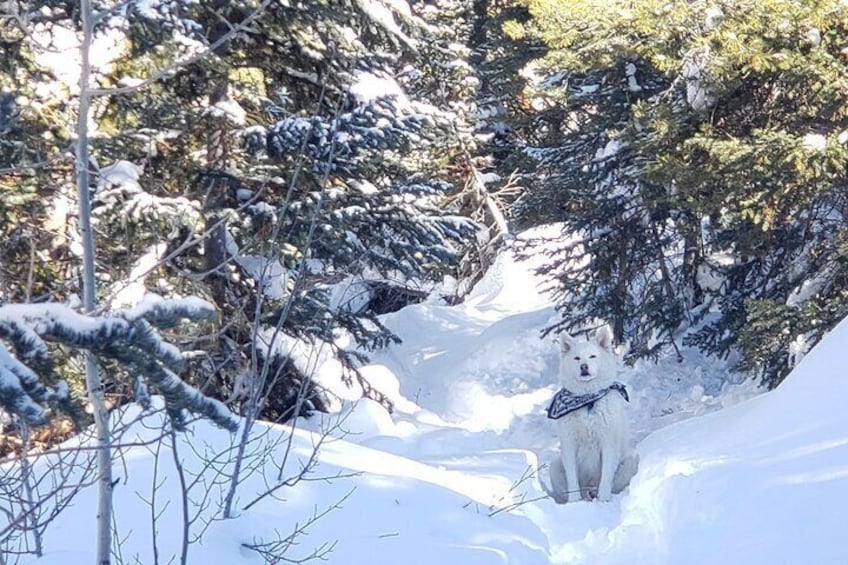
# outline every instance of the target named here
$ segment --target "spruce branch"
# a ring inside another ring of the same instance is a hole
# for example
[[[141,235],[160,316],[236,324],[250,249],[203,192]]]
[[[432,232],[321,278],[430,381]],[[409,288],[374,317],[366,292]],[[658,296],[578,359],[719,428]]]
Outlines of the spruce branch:
[[[238,427],[238,420],[218,401],[207,397],[181,380],[177,374],[185,366],[185,356],[178,348],[164,340],[158,330],[174,327],[180,319],[203,320],[214,316],[215,310],[208,302],[195,298],[174,299],[170,300],[152,297],[131,309],[100,316],[89,316],[79,313],[64,305],[55,303],[0,306],[0,337],[14,344],[15,357],[0,342],[0,406],[32,425],[44,423],[45,415],[42,405],[47,402],[62,399],[63,387],[48,388],[41,381],[39,374],[28,366],[27,361],[38,367],[39,371],[57,382],[48,353],[47,343],[55,343],[74,348],[88,350],[97,356],[116,360],[140,374],[165,397],[167,410],[177,429],[181,429],[185,421],[184,410],[204,415],[220,426],[233,431]]]

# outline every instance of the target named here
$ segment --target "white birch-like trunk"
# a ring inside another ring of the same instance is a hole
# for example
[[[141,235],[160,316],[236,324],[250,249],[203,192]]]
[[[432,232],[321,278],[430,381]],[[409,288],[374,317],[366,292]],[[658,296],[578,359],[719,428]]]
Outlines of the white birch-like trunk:
[[[88,124],[91,96],[89,81],[91,70],[89,55],[93,36],[93,28],[91,0],[80,0],[82,26],[81,63],[76,162],[76,177],[79,196],[79,227],[83,245],[83,304],[86,314],[94,311],[96,302],[94,244],[91,223],[91,208],[89,190],[89,165]],[[97,551],[96,564],[109,565],[111,561],[112,492],[111,442],[108,415],[102,383],[93,353],[85,351],[86,384],[89,398],[93,411],[97,436],[98,490],[97,533]]]
[[[20,425],[22,443],[21,454],[21,466],[23,489],[25,497],[23,504],[27,517],[25,520],[25,528],[31,528],[35,547],[35,554],[38,558],[43,556],[43,551],[42,536],[39,527],[35,496],[32,481],[32,466],[28,455],[32,447],[30,439],[30,426],[21,418]],[[0,564],[4,563],[0,560]]]

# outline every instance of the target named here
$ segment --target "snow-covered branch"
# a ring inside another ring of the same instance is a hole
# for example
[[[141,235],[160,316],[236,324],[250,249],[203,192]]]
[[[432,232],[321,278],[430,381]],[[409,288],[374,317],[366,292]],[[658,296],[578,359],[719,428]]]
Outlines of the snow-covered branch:
[[[185,365],[185,356],[178,348],[164,340],[158,330],[174,327],[180,319],[214,319],[215,311],[211,304],[199,298],[166,299],[150,295],[133,309],[118,311],[102,316],[88,316],[77,312],[65,305],[54,303],[0,306],[0,336],[14,348],[14,355],[0,342],[0,406],[31,424],[43,424],[46,419],[43,404],[67,398],[67,388],[63,383],[51,389],[42,384],[40,377],[53,374],[47,343],[56,343],[79,349],[87,349],[99,356],[119,361],[144,378],[162,394],[169,414],[178,428],[183,424],[183,410],[202,414],[224,428],[235,430],[239,424],[236,418],[220,401],[208,398],[181,380],[177,374]]]

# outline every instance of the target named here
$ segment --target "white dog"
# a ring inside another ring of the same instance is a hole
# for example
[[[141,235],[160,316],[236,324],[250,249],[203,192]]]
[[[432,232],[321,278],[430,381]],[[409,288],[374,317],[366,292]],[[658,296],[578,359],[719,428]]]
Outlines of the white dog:
[[[616,361],[612,346],[612,335],[609,327],[603,327],[589,340],[578,340],[566,335],[561,339],[560,377],[562,388],[557,394],[548,409],[548,417],[556,420],[561,453],[551,464],[550,473],[552,490],[550,494],[560,503],[578,499],[578,495],[588,499],[595,496],[602,501],[609,501],[612,494],[620,492],[627,486],[638,467],[638,456],[631,451],[630,442],[628,406],[629,398],[624,385],[615,381]]]

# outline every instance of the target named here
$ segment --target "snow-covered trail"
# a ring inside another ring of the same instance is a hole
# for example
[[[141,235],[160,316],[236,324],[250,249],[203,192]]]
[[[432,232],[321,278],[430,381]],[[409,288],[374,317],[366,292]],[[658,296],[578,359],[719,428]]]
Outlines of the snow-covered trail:
[[[556,451],[555,432],[543,409],[556,388],[557,352],[553,339],[540,339],[540,330],[556,316],[529,269],[505,252],[463,305],[447,306],[435,298],[384,317],[405,342],[378,353],[362,372],[396,403],[391,416],[373,401],[361,400],[343,409],[341,427],[322,447],[314,477],[240,512],[237,519],[212,522],[201,541],[191,546],[189,563],[262,563],[244,544],[284,536],[315,514],[333,509],[310,525],[288,552],[291,559],[302,559],[324,543],[335,544],[326,562],[341,565],[400,563],[407,565],[457,564],[468,565],[578,563],[597,565],[707,563],[848,563],[848,550],[841,544],[844,508],[848,502],[848,413],[842,406],[848,387],[844,374],[848,321],[841,325],[807,356],[779,390],[758,396],[752,383],[730,384],[725,366],[686,350],[682,364],[672,358],[621,370],[619,378],[629,384],[641,463],[630,488],[609,503],[587,502],[559,505],[543,495],[537,472]],[[169,456],[156,461],[147,447],[130,448],[117,471],[121,481],[116,487],[116,518],[123,562],[153,563],[151,541],[155,536],[162,563],[179,552],[180,497]],[[37,565],[92,562],[95,491],[88,489],[54,523],[43,540],[47,552]],[[286,457],[272,437],[292,438],[287,470],[307,460],[325,425],[338,423],[339,414],[299,421],[298,428],[259,425],[277,462]],[[200,422],[179,443],[185,468],[204,468],[203,454],[226,451],[231,436]],[[277,469],[263,469],[241,484],[239,499],[242,504],[267,488]],[[155,471],[160,501],[172,501],[158,519],[156,536],[151,532],[149,499]],[[149,422],[135,430],[142,440],[158,428]]]
[[[517,263],[507,251],[461,305],[451,307],[432,303],[408,307],[385,320],[405,341],[376,357],[371,370],[387,371],[398,379],[399,409],[392,422],[416,431],[405,438],[373,437],[364,441],[428,465],[464,473],[464,480],[479,481],[495,478],[496,502],[484,510],[493,528],[506,513],[519,522],[526,542],[527,522],[544,537],[531,556],[553,563],[623,564],[730,563],[848,563],[848,552],[839,542],[844,507],[848,502],[848,417],[840,399],[848,395],[844,369],[848,362],[842,346],[848,339],[848,322],[844,322],[809,355],[778,390],[761,396],[753,382],[735,382],[725,363],[707,359],[694,350],[683,350],[683,363],[671,355],[656,364],[646,362],[621,370],[619,377],[631,390],[634,427],[642,462],[630,489],[607,504],[583,502],[562,506],[542,497],[535,471],[556,453],[555,432],[542,411],[556,387],[557,349],[552,339],[540,340],[540,330],[557,316],[532,273],[533,264]],[[530,563],[528,556],[504,552],[488,563]],[[478,526],[469,526],[468,535],[475,539]]]
[[[463,303],[452,307],[434,301],[409,307],[384,317],[384,321],[404,342],[374,356],[372,364],[364,369],[366,376],[375,375],[375,382],[390,383],[397,409],[390,420],[376,426],[358,413],[363,409],[372,416],[376,410],[365,400],[354,411],[353,419],[367,432],[356,442],[427,464],[463,473],[469,482],[497,476],[501,490],[486,510],[493,522],[514,504],[509,513],[529,520],[544,536],[545,559],[556,562],[581,561],[585,556],[575,548],[604,533],[622,520],[621,497],[610,504],[581,503],[561,507],[545,497],[538,480],[548,480],[544,469],[557,447],[554,425],[544,415],[544,408],[557,388],[558,350],[553,335],[543,340],[540,331],[558,317],[548,297],[541,291],[542,281],[533,273],[534,261],[518,262],[510,252],[504,252]],[[683,364],[671,356],[657,364],[647,363],[621,370],[620,379],[630,386],[635,435],[640,439],[662,426],[731,404],[756,393],[753,384],[731,385],[725,364],[707,361],[695,351],[685,351]],[[525,562],[508,558],[502,562],[521,563]]]

